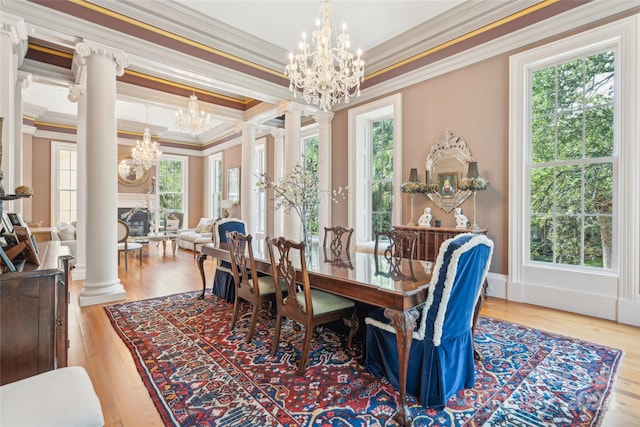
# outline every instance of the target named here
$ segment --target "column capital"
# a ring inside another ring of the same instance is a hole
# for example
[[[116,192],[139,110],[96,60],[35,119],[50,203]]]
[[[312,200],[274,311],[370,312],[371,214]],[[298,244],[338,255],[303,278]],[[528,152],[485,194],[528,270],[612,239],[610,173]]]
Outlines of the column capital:
[[[281,128],[278,128],[271,130],[270,134],[275,138],[273,139],[279,140],[283,139],[285,135],[285,130]]]
[[[129,65],[129,61],[124,51],[92,41],[85,40],[76,44],[73,59],[74,68],[78,67],[82,67],[86,65],[86,58],[92,55],[97,55],[104,56],[113,60],[116,67],[116,75],[120,76],[124,74],[124,69]]]
[[[27,89],[33,82],[33,75],[30,73],[23,71],[19,70],[17,74],[16,86],[21,89]]]
[[[249,122],[239,121],[237,123],[236,121],[235,132],[237,133],[241,133],[254,132],[254,133],[260,129],[260,126],[257,125]]]
[[[313,113],[313,117],[316,122],[320,124],[331,124],[333,118],[335,114],[334,112],[329,112],[331,111],[324,112],[320,111],[314,114]]]
[[[72,84],[69,87],[68,101],[75,103],[78,102],[81,97],[86,94],[86,86],[80,85]]]
[[[18,57],[20,65],[25,56],[28,48],[28,34],[25,22],[23,18],[3,12],[0,15],[0,34],[8,35],[14,50]]]
[[[307,109],[305,105],[301,104],[291,101],[281,102],[277,109],[278,116],[284,113],[296,113],[301,116],[307,114]]]

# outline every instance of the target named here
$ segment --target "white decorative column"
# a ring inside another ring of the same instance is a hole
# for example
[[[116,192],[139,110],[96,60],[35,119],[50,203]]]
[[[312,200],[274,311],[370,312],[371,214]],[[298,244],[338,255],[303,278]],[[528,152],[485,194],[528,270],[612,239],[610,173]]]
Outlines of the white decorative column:
[[[14,180],[15,186],[32,183],[26,183],[24,179],[24,161],[23,138],[22,126],[23,122],[23,100],[22,91],[30,86],[33,80],[31,74],[23,71],[18,71],[17,75],[14,99],[14,130],[13,153],[13,170],[12,175]],[[31,206],[29,212],[25,212],[23,199],[19,199],[14,202],[14,210],[21,213],[25,219],[32,218]]]
[[[284,129],[275,129],[270,132],[274,139],[274,159],[273,180],[277,182],[284,176],[284,141],[285,133]],[[273,211],[274,218],[273,237],[275,237],[283,235],[284,223],[284,213],[282,209]]]
[[[15,148],[15,142],[17,137],[21,138],[20,129],[16,129],[16,122],[21,121],[23,116],[16,117],[16,99],[18,70],[27,51],[27,41],[28,37],[25,23],[23,18],[3,12],[0,15],[0,117],[4,117],[2,131],[2,162],[0,168],[4,173],[3,185],[7,193],[13,193],[13,189],[18,185],[21,178],[16,176],[16,171],[22,172],[22,164],[17,169],[15,166],[17,162]],[[16,203],[4,201],[4,209],[10,211],[15,210]]]
[[[255,236],[256,234],[256,223],[253,193],[255,186],[255,178],[253,175],[254,169],[254,155],[256,127],[249,123],[239,123],[238,126],[241,130],[242,134],[241,182],[241,197],[240,204],[241,218],[247,222],[248,228],[247,232]]]
[[[87,169],[86,256],[86,282],[80,294],[80,306],[84,306],[121,300],[126,298],[126,293],[118,277],[117,252],[117,137],[116,102],[116,75],[122,75],[129,62],[123,51],[86,40],[77,44],[73,61],[86,67],[86,165]]]
[[[77,206],[76,229],[76,248],[74,269],[71,271],[72,280],[82,280],[86,279],[86,249],[87,237],[86,233],[87,209],[87,180],[81,178],[88,175],[86,158],[87,130],[87,126],[86,122],[87,118],[87,106],[86,87],[79,85],[70,85],[68,98],[70,102],[77,103],[77,128],[76,132],[77,140]]]
[[[319,138],[319,151],[318,170],[319,188],[321,192],[319,199],[318,231],[321,239],[324,232],[324,227],[332,227],[332,210],[333,204],[331,190],[332,192],[331,160],[332,152],[332,120],[334,116],[334,112],[317,112],[313,117],[318,124]]]
[[[294,167],[300,163],[301,159],[300,141],[301,137],[301,118],[302,114],[305,110],[303,105],[291,102],[286,102],[279,109],[278,113],[285,112],[285,124],[284,175],[290,174]],[[288,238],[298,241],[302,240],[302,230],[301,219],[293,210],[289,213],[284,213],[283,235]]]

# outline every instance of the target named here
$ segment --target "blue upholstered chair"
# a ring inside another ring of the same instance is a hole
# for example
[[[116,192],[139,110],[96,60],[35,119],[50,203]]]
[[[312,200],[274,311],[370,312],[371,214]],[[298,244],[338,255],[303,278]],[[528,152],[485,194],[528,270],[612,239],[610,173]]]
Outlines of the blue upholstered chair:
[[[410,350],[407,381],[407,392],[416,396],[424,407],[443,408],[449,398],[460,390],[474,387],[474,351],[472,329],[474,309],[488,271],[493,250],[493,242],[484,235],[462,234],[442,243],[434,268],[434,272],[426,301],[420,309],[420,317],[417,321]],[[365,318],[366,328],[366,343],[365,368],[375,376],[386,376],[394,387],[398,388],[398,357],[395,330],[383,313],[383,309],[376,309]]]
[[[231,264],[226,261],[222,261],[218,260],[213,284],[212,293],[213,294],[231,303],[235,302],[235,287]],[[236,231],[245,235],[247,226],[245,221],[237,218],[224,218],[216,221],[213,228],[213,240],[214,246],[218,247],[223,243],[227,244],[227,238],[226,233]]]

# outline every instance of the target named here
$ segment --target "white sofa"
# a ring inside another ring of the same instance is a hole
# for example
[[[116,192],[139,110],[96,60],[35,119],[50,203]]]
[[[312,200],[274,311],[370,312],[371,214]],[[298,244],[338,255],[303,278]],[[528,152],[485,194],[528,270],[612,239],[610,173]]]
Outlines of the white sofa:
[[[192,229],[185,229],[178,231],[177,244],[179,248],[187,249],[196,252],[200,252],[200,246],[204,243],[209,243],[213,241],[212,237],[213,235],[213,224],[215,223],[215,219],[209,218],[201,218],[197,226]]]
[[[95,427],[104,426],[104,419],[100,401],[89,377],[84,368],[77,366],[71,366],[49,371],[11,383],[0,386],[0,423],[4,426],[47,427],[54,426],[77,427]]]
[[[71,254],[74,258],[70,263],[71,266],[75,265],[75,258],[77,252],[76,231],[75,226],[67,223],[61,222],[51,231],[51,241],[60,241],[61,245],[69,247]]]

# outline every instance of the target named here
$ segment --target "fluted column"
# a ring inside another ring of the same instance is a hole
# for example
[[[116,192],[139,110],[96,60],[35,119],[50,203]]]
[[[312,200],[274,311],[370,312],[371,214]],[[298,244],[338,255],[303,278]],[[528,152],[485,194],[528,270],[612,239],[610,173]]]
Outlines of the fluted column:
[[[256,232],[255,210],[253,192],[255,185],[255,177],[253,176],[254,168],[254,157],[256,126],[249,123],[241,123],[240,128],[242,132],[241,189],[241,201],[240,205],[241,214],[241,218],[247,221],[249,233],[255,236]]]
[[[285,133],[284,129],[275,129],[270,132],[274,139],[274,159],[273,180],[277,182],[281,178],[284,176],[284,143]],[[284,213],[282,209],[273,212],[274,217],[273,230],[273,237],[275,237],[283,235]]]
[[[87,180],[82,178],[87,176],[86,147],[87,141],[86,108],[87,106],[86,87],[79,85],[70,85],[68,99],[72,102],[77,103],[77,129],[76,133],[77,137],[77,202],[76,233],[76,250],[74,264],[72,275],[72,280],[82,280],[86,279],[86,249],[87,237],[86,233],[87,209]]]
[[[0,117],[4,117],[2,129],[2,151],[0,168],[4,173],[3,185],[7,193],[13,193],[13,189],[20,184],[21,176],[16,176],[17,172],[22,173],[22,163],[18,168],[14,167],[20,159],[16,159],[15,145],[16,138],[22,138],[21,129],[16,129],[16,122],[22,121],[22,115],[18,118],[16,114],[16,98],[18,74],[18,69],[22,62],[27,51],[27,44],[28,36],[24,20],[17,16],[2,12],[0,17]],[[16,200],[11,202],[4,202],[4,209],[15,211],[18,204]],[[22,99],[20,93],[20,105]]]
[[[29,87],[33,80],[32,74],[22,71],[18,71],[17,75],[14,98],[14,117],[13,164],[14,169],[12,173],[15,185],[32,184],[31,182],[25,182],[24,171],[24,150],[22,126],[23,122],[23,90]],[[32,214],[31,203],[29,203],[29,209],[25,211],[25,206],[24,199],[19,199],[14,202],[13,210],[21,212],[25,219],[33,219]]]
[[[334,116],[334,112],[318,112],[313,117],[318,124],[319,138],[319,151],[318,170],[319,188],[321,192],[319,199],[319,208],[318,223],[319,237],[322,238],[325,227],[331,227],[332,221],[332,178],[331,174],[332,138],[332,120]]]
[[[118,277],[117,251],[117,140],[116,97],[116,75],[122,75],[128,62],[124,52],[101,44],[85,40],[75,46],[74,62],[86,67],[86,150],[87,180],[86,261],[86,282],[80,294],[80,305],[84,306],[126,299],[126,293]]]
[[[285,112],[285,118],[284,173],[286,175],[290,174],[294,167],[300,163],[301,157],[300,142],[301,136],[301,116],[304,111],[304,106],[291,102],[287,102],[279,109]],[[284,214],[283,235],[288,238],[298,241],[302,240],[301,226],[301,220],[297,214],[293,211]]]

